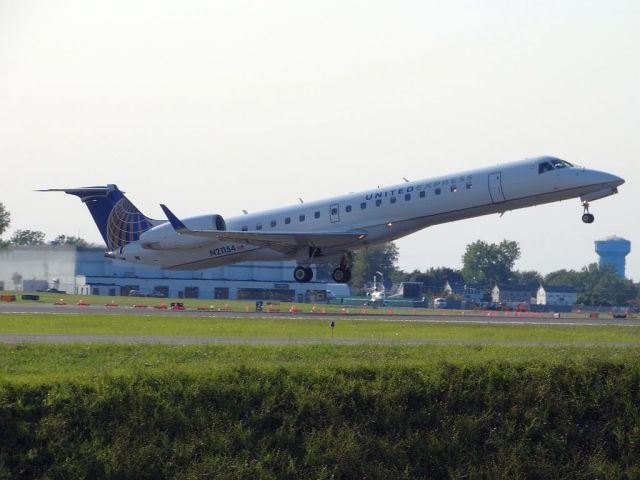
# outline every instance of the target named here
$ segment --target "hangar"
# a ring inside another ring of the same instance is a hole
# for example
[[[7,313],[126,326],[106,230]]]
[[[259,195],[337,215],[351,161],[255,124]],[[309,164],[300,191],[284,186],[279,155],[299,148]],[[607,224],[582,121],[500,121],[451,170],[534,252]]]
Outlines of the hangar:
[[[147,266],[134,265],[104,257],[102,248],[79,248],[72,246],[14,246],[0,252],[0,290],[33,291],[53,288],[70,293],[89,295],[129,295],[132,290],[144,295],[154,294],[178,298],[239,299],[293,301],[299,302],[322,300],[322,295],[328,290],[338,297],[351,295],[347,284],[328,283],[320,280],[307,283],[292,282],[292,272],[296,265],[295,261],[277,262],[242,263],[196,271],[169,271]],[[323,277],[315,272],[314,278]]]

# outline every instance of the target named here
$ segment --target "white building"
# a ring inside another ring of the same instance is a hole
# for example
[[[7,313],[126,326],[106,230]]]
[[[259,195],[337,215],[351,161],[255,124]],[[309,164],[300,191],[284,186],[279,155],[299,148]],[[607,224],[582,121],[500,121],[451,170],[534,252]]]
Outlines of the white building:
[[[350,290],[346,284],[336,284],[316,281],[307,283],[294,282],[292,274],[296,262],[276,262],[242,263],[196,271],[171,271],[145,266],[133,265],[121,261],[104,258],[101,248],[77,248],[69,246],[43,246],[13,247],[0,252],[0,290],[43,290],[53,288],[71,293],[98,295],[128,295],[131,290],[137,290],[144,295],[157,291],[174,298],[248,299],[267,300],[290,300],[302,302],[321,291],[330,290],[337,296],[350,296]]]
[[[575,288],[567,287],[543,286],[541,285],[537,292],[537,304],[540,305],[563,306],[571,306],[577,304],[577,291]]]

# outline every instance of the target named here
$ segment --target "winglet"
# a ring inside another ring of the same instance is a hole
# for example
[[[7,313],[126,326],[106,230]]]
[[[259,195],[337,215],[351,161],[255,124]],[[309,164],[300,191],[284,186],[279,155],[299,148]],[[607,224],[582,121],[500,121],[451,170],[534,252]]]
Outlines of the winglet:
[[[160,204],[161,208],[167,217],[172,226],[176,231],[176,232],[181,233],[188,230],[185,224],[174,215],[165,204]]]

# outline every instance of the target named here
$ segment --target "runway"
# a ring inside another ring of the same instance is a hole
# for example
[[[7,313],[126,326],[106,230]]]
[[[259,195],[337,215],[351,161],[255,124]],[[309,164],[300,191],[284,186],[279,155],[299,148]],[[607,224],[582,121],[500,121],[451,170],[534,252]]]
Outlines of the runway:
[[[357,308],[351,308],[352,313],[347,314],[335,313],[320,314],[299,312],[295,313],[283,312],[270,313],[262,312],[221,312],[213,310],[198,310],[188,309],[183,311],[165,310],[151,308],[115,307],[100,305],[85,306],[71,305],[58,306],[50,304],[10,302],[0,304],[0,314],[28,314],[77,315],[81,314],[112,315],[166,316],[187,317],[218,318],[280,318],[305,320],[320,319],[334,320],[341,319],[360,321],[422,322],[431,323],[496,324],[567,326],[640,326],[640,318],[615,319],[607,315],[602,318],[580,318],[565,316],[556,317],[549,315],[541,317],[537,316],[518,316],[511,312],[506,315],[502,312],[480,312],[468,311],[461,315],[417,315],[388,314],[383,310],[370,310],[365,314],[359,313]]]

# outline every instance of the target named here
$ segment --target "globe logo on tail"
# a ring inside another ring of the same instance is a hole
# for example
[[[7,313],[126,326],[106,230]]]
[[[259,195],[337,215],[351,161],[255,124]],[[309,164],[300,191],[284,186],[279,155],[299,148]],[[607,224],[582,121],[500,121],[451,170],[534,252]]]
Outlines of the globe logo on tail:
[[[109,215],[107,227],[108,248],[112,251],[120,250],[127,244],[138,240],[141,234],[149,229],[153,226],[149,219],[142,214],[125,196],[114,205]]]

